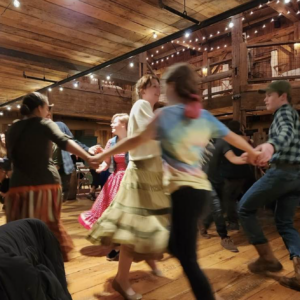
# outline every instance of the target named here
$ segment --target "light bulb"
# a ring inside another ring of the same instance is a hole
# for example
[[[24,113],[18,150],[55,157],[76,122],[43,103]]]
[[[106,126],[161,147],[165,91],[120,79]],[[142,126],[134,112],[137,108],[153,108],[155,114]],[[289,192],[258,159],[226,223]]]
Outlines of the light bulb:
[[[154,62],[152,62],[151,65],[154,65]]]
[[[63,87],[59,87],[59,91],[63,91]]]
[[[246,19],[243,17],[242,20],[243,21]]]
[[[18,8],[19,6],[20,8],[20,2],[18,0],[14,0],[13,5]]]
[[[217,34],[220,34],[220,31],[218,31]]]
[[[206,38],[204,35],[202,39],[205,40]]]
[[[229,29],[226,27],[225,30],[226,31]]]
[[[90,78],[92,78],[93,80],[94,76],[93,74],[92,74],[90,74]]]
[[[153,38],[156,39],[157,37],[157,35],[154,31],[153,33]]]
[[[255,30],[255,34],[259,33],[257,32],[259,31]]]
[[[159,52],[157,49],[156,51],[157,55]]]
[[[21,107],[20,103],[19,105],[18,103],[17,108],[20,109]]]
[[[73,85],[76,89],[78,86],[78,82],[74,82]]]
[[[1,116],[3,116],[3,112],[1,110],[0,115]]]
[[[174,56],[172,53],[171,57],[173,58]]]
[[[9,110],[10,112],[11,108],[10,106],[9,106],[7,106],[7,110]]]
[[[234,27],[234,23],[232,22],[229,23],[229,28],[233,28]]]
[[[48,88],[48,91],[51,92],[52,90],[52,88]]]
[[[107,79],[108,81],[111,79],[110,75],[107,75],[106,77],[106,81]]]
[[[155,55],[151,54],[151,58],[152,57]]]
[[[213,37],[212,33],[211,35],[210,33],[210,37]]]
[[[164,46],[161,46],[161,49],[164,49]]]
[[[198,38],[197,39],[196,37],[195,42],[198,42]]]
[[[252,12],[251,10],[250,15],[253,15],[253,11]]]
[[[287,4],[290,3],[290,0],[285,0],[283,1]]]
[[[129,65],[131,68],[134,67],[134,63],[132,61]]]
[[[169,57],[167,57],[166,60],[169,60]]]
[[[185,35],[186,39],[187,38],[190,36],[190,32],[186,32]]]

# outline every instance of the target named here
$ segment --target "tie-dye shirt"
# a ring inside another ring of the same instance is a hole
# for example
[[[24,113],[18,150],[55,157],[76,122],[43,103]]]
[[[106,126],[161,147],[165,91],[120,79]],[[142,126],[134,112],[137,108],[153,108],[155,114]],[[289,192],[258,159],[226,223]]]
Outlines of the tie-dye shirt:
[[[225,136],[229,133],[229,129],[206,110],[202,110],[198,119],[190,119],[184,116],[185,105],[181,104],[177,104],[163,108],[159,111],[156,126],[156,138],[161,142],[162,156],[168,167],[170,192],[173,192],[182,186],[189,186],[198,189],[212,190],[206,175],[202,169],[203,162],[205,155],[206,147],[211,138],[221,138]]]

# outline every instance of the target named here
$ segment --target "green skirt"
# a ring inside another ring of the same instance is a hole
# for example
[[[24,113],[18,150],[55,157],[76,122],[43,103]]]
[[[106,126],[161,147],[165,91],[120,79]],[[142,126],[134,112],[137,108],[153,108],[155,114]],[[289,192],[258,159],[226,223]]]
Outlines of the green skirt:
[[[153,258],[160,257],[162,253],[166,252],[169,238],[170,214],[170,199],[164,192],[162,181],[163,181],[162,162],[160,157],[155,157],[150,159],[139,161],[130,161],[127,168],[119,190],[112,203],[94,225],[87,238],[91,243],[104,245],[121,244],[129,246],[133,253],[136,259]]]

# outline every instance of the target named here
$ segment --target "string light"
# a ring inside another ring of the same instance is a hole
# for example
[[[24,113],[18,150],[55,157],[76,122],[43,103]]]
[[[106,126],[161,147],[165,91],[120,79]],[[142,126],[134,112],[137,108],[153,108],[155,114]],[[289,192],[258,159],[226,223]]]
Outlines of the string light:
[[[274,18],[273,19],[272,17],[271,22],[274,22]]]
[[[279,13],[279,16],[283,15],[281,14],[283,13]]]
[[[218,31],[217,34],[220,34],[220,31]]]
[[[247,38],[250,38],[250,35],[247,35]]]
[[[159,52],[157,49],[156,51],[157,55]]]
[[[151,57],[154,57],[153,53],[152,55],[151,53]]]
[[[51,92],[52,90],[52,88],[48,88],[48,91]]]
[[[263,6],[260,4],[259,7],[260,8]]]
[[[3,116],[4,115],[2,111],[0,112],[0,116]]]
[[[219,45],[217,48],[218,49],[220,49]]]
[[[182,49],[183,52],[185,52],[185,49]]]
[[[187,38],[190,36],[190,32],[186,32],[185,35],[186,39]]]
[[[111,79],[110,75],[107,75],[106,77],[106,81],[107,79],[108,81]]]
[[[224,47],[226,48],[227,46],[225,43]]]
[[[226,31],[229,29],[226,27],[225,30]]]
[[[59,91],[63,91],[63,87],[59,87]]]
[[[129,65],[131,68],[134,67],[134,63],[132,62],[131,61]]]
[[[197,39],[196,37],[195,42],[198,42],[198,38]]]
[[[242,20],[243,21],[246,19],[243,17]]]
[[[300,12],[299,9],[297,12],[297,16]],[[300,1],[300,0],[299,0],[299,1]]]
[[[290,3],[290,0],[285,0],[283,1],[287,4]]]
[[[204,35],[202,39],[205,40],[206,38]]]
[[[250,15],[253,15],[253,11],[252,12],[251,10]]]
[[[179,42],[180,41],[177,41],[177,45]]]
[[[165,61],[163,60],[165,59],[161,59],[161,62]]]
[[[173,39],[171,42],[172,43],[174,43]]]
[[[92,74],[90,74],[90,78],[93,79],[94,77],[94,75]]]
[[[265,23],[262,27],[263,28],[265,28],[266,27]]]
[[[287,14],[290,14],[290,11],[288,11]]]
[[[192,40],[188,41],[191,43],[192,43]]]
[[[172,53],[171,57],[173,58],[174,56]]]
[[[161,49],[164,49],[164,46],[161,46]]]
[[[276,0],[278,1],[275,3],[279,4],[280,2],[280,0]]]
[[[258,32],[256,29],[254,33],[257,34]]]
[[[198,49],[200,52],[201,48],[201,47],[199,47]]]
[[[209,38],[210,36],[210,38],[213,37],[213,34],[210,34]]]
[[[166,60],[169,60],[169,57],[167,57]]]
[[[156,61],[156,64],[158,64],[158,61]]]
[[[154,31],[153,33],[153,38],[156,39],[157,37],[157,35]]]
[[[79,84],[77,83],[79,82],[74,82],[73,85],[76,89],[77,88]]]
[[[154,65],[154,62],[152,62],[151,65]]]
[[[184,43],[187,41],[183,40],[183,44]]]
[[[16,8],[20,7],[20,2],[18,0],[14,0],[13,4]]]
[[[177,55],[179,55],[180,54],[178,50]]]
[[[146,60],[148,60],[148,57],[146,57]]]
[[[21,107],[20,103],[19,105],[18,103],[17,108],[20,109]]]
[[[234,27],[234,23],[232,22],[229,23],[229,28],[233,28]]]
[[[207,48],[203,49],[206,51],[207,51]]]
[[[193,47],[193,50],[195,50],[195,47]]]
[[[11,109],[11,107],[9,106],[7,106],[7,110],[10,111]]]

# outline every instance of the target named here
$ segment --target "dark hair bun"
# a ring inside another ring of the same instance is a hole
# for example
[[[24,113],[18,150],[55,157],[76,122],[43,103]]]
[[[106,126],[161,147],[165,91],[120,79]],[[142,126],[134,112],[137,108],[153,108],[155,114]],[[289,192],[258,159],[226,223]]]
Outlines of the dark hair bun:
[[[25,116],[28,116],[31,112],[29,108],[26,104],[22,104],[20,109],[20,113]]]

